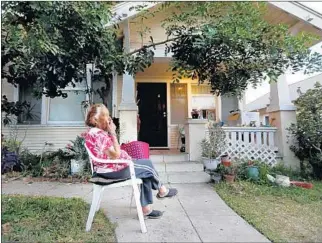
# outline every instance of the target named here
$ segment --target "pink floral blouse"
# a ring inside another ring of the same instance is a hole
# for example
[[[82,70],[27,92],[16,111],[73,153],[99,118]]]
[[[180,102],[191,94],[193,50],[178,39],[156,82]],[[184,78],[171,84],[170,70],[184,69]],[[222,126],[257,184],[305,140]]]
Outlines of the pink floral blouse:
[[[88,132],[85,138],[85,142],[87,147],[91,152],[94,156],[100,159],[110,159],[107,154],[107,150],[111,147],[113,146],[113,144],[111,136],[106,132],[100,129],[96,128],[91,128]],[[129,165],[125,163],[100,163],[93,160],[93,163],[94,171],[98,173],[102,173],[115,172],[125,168]],[[121,152],[120,156],[117,160],[132,160],[132,158],[123,150],[121,150]]]

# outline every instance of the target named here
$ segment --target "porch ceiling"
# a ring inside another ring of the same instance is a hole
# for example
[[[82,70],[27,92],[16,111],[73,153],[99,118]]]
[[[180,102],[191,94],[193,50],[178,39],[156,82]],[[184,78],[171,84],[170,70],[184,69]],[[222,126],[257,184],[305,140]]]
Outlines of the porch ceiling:
[[[307,32],[316,35],[319,39],[311,44],[312,46],[322,40],[322,29],[318,28],[320,25],[322,28],[322,16],[313,15],[312,13],[307,11],[303,12],[304,10],[297,6],[292,2],[269,2],[267,14],[264,17],[264,19],[273,24],[285,24],[289,26],[289,31],[295,34],[302,32]],[[319,19],[321,21],[315,21]]]

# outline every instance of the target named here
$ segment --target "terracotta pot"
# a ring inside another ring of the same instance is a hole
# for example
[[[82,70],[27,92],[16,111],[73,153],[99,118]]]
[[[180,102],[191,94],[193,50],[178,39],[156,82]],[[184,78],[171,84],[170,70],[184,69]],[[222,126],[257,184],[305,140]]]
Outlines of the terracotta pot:
[[[222,161],[222,164],[226,167],[230,167],[231,165],[231,161]]]
[[[222,157],[221,155],[221,162],[230,162],[231,158],[227,155],[223,155]]]
[[[224,177],[226,182],[231,183],[233,183],[235,178],[235,175],[231,175],[225,174]]]

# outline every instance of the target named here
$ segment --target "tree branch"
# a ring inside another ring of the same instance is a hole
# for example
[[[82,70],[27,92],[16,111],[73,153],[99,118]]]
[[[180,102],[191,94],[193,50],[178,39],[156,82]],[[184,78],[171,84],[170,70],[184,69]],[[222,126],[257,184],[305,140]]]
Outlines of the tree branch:
[[[128,55],[132,55],[146,48],[148,48],[164,44],[178,39],[182,37],[173,37],[175,38],[166,39],[166,40],[155,43],[149,44],[150,45],[145,45],[138,49],[136,49],[133,51],[128,53]]]

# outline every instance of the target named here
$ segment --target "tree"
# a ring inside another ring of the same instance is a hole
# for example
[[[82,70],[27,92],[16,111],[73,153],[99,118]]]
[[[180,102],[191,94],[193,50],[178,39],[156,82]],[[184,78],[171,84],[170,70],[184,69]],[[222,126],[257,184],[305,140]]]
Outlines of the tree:
[[[190,2],[185,5],[185,9],[179,9],[178,3],[173,3],[177,11],[166,20],[166,26],[168,34],[173,40],[167,49],[173,53],[173,62],[172,69],[175,73],[174,80],[178,82],[182,77],[197,78],[200,83],[209,82],[213,93],[219,95],[227,94],[241,95],[250,83],[255,86],[268,78],[272,81],[276,81],[279,76],[289,69],[295,72],[303,70],[307,73],[322,71],[322,55],[312,52],[306,48],[318,37],[303,33],[293,37],[288,31],[288,26],[280,24],[275,26],[266,21],[263,17],[267,11],[267,3],[237,2]]]
[[[114,70],[121,74],[127,71],[131,73],[135,72],[142,61],[146,67],[152,63],[152,52],[143,49],[138,52],[141,58],[128,58],[123,49],[123,38],[118,29],[117,25],[106,28],[106,23],[110,22],[113,15],[111,11],[112,2],[65,2],[55,1],[49,2],[43,1],[35,2],[2,2],[2,45],[1,49],[2,55],[2,78],[14,86],[32,87],[35,96],[40,98],[43,94],[52,98],[61,96],[66,99],[67,93],[61,90],[70,85],[75,86],[85,78],[86,64],[92,63],[95,70],[92,74],[94,80],[102,80],[105,85],[97,90],[88,90],[89,93],[98,93],[105,105],[107,95],[110,90]],[[6,113],[16,115],[29,105],[22,106],[21,102],[15,103],[6,101],[6,97],[2,98],[2,107]]]
[[[46,95],[52,98],[59,96],[66,97],[67,95],[62,89],[69,85],[74,85],[83,79],[86,65],[91,62],[97,71],[92,74],[94,80],[102,80],[106,84],[102,89],[88,91],[98,93],[105,104],[114,70],[120,74],[127,72],[133,75],[151,65],[154,54],[153,49],[158,45],[167,44],[166,52],[173,52],[172,70],[175,74],[172,80],[179,82],[182,77],[197,78],[200,83],[207,82],[211,83],[213,94],[220,95],[232,93],[238,95],[250,84],[255,86],[268,76],[273,81],[289,67],[295,71],[304,69],[308,72],[316,71],[322,68],[322,56],[307,50],[307,45],[316,39],[312,36],[302,33],[297,36],[289,35],[287,26],[270,24],[264,19],[266,3],[235,2],[165,2],[153,11],[144,11],[136,18],[143,24],[138,34],[143,39],[149,36],[150,42],[129,53],[124,52],[122,44],[122,35],[117,25],[105,26],[112,20],[111,2],[54,2],[3,2],[2,53],[2,73],[9,83],[34,87],[35,96]],[[162,24],[168,36],[165,40],[155,43],[149,33],[149,28],[145,28],[145,20],[159,11],[174,11],[169,17],[164,17]],[[18,109],[6,109],[10,111]]]
[[[295,139],[295,144],[290,147],[291,149],[300,160],[301,162],[301,168],[303,171],[307,162],[312,166],[314,175],[317,178],[322,179],[322,87],[320,83],[316,83],[314,88],[309,90],[303,94],[294,102],[297,108],[297,124],[292,124],[289,129],[290,135]]]

